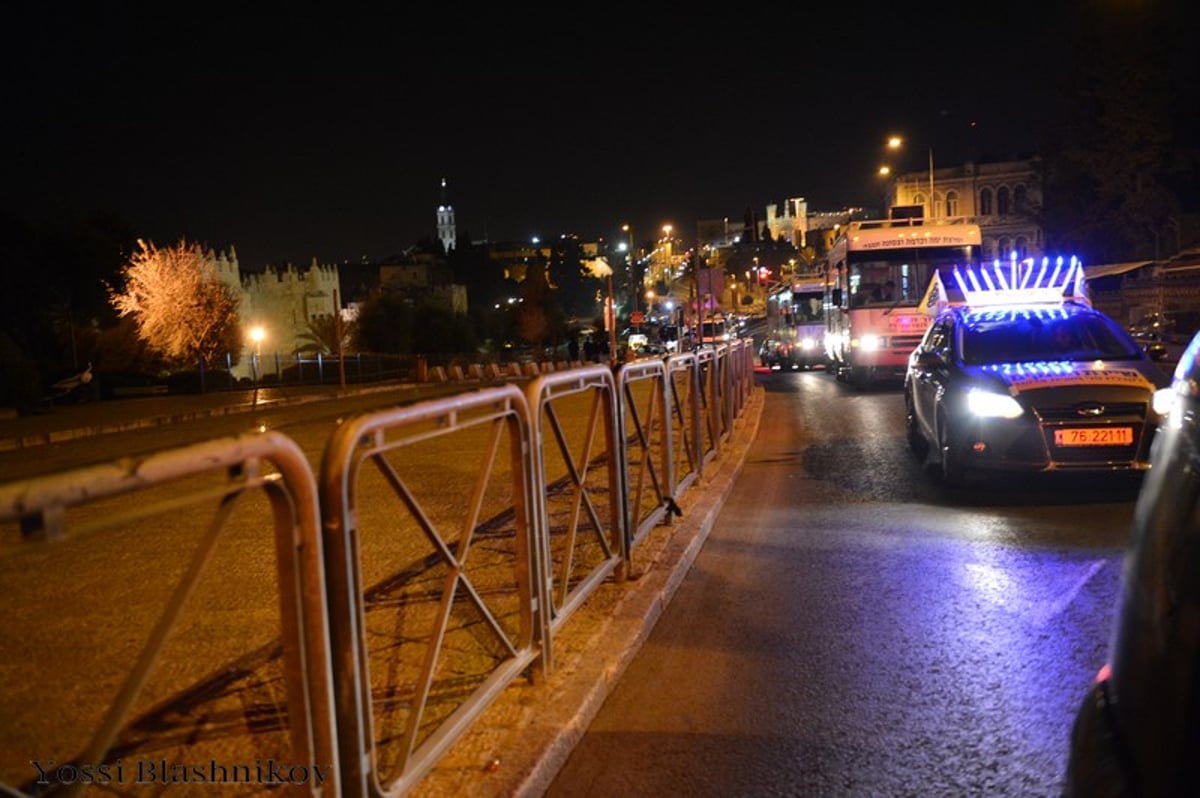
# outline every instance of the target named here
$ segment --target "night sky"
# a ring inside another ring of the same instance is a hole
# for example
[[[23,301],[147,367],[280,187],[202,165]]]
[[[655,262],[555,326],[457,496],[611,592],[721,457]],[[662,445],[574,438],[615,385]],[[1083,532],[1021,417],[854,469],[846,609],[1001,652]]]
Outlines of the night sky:
[[[884,136],[899,130],[913,143],[899,169],[925,169],[930,145],[938,163],[1030,153],[1038,147],[1042,119],[1053,106],[1060,56],[1055,43],[1076,4],[835,4],[817,13],[798,3],[782,7],[733,5],[674,14],[580,5],[554,13],[511,8],[398,15],[412,4],[367,7],[251,4],[17,3],[6,11],[3,209],[34,219],[105,209],[125,218],[137,235],[167,246],[183,237],[222,250],[234,245],[244,266],[386,257],[434,233],[440,180],[446,177],[460,235],[501,241],[562,235],[620,238],[624,222],[643,240],[669,222],[687,240],[697,219],[728,218],[739,225],[746,209],[801,195],[815,211],[879,202]]]

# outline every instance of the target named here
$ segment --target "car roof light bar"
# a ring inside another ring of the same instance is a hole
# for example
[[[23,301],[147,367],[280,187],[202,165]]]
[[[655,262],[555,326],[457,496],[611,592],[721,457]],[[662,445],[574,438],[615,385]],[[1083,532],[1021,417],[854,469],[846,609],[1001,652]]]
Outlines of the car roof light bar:
[[[1082,263],[1077,257],[1042,258],[1040,264],[1031,257],[1020,261],[1014,252],[1007,263],[997,259],[990,264],[952,266],[948,276],[940,271],[933,277],[924,305],[928,313],[950,305],[963,305],[978,307],[1005,305],[1060,304],[1070,299],[1090,305]]]

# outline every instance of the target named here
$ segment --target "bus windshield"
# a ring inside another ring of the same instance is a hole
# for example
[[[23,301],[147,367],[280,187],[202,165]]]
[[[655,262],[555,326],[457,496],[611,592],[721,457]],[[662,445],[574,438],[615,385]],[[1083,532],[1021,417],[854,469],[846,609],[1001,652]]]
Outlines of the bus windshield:
[[[703,343],[724,342],[729,339],[726,329],[725,320],[707,320],[702,323],[701,334],[701,340]]]
[[[890,306],[915,306],[921,301],[936,268],[973,262],[972,247],[952,246],[852,252],[848,260],[850,300],[851,307]]]
[[[823,320],[822,306],[824,291],[822,287],[816,290],[798,290],[793,292],[791,305],[795,323],[799,324],[819,322]]]

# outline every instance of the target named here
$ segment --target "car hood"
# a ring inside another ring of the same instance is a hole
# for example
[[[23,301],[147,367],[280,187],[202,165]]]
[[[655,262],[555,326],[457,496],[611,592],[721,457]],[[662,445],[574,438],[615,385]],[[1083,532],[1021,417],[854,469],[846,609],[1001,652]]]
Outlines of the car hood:
[[[1131,388],[1152,391],[1170,385],[1170,377],[1154,364],[1137,361],[1086,361],[1082,362],[1053,362],[997,364],[963,367],[967,373],[981,382],[997,384],[1015,395],[1026,391],[1060,387],[1106,386]]]

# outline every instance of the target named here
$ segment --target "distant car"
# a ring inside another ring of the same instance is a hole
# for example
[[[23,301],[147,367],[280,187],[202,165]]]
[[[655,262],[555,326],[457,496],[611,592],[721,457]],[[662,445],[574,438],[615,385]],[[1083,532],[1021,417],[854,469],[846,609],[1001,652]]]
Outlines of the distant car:
[[[791,370],[798,367],[794,358],[793,345],[789,342],[776,339],[768,338],[763,343],[759,350],[759,357],[762,364],[772,370]]]
[[[1193,313],[1152,313],[1141,318],[1127,328],[1133,338],[1149,352],[1171,363],[1178,363],[1200,320]]]
[[[944,483],[955,486],[990,472],[1143,471],[1149,467],[1151,445],[1169,396],[1170,379],[1122,327],[1080,297],[1049,297],[1046,292],[995,291],[997,303],[983,290],[974,292],[973,302],[945,303],[909,358],[904,383],[907,440],[914,453],[933,464]]]
[[[1200,468],[1200,339],[1197,335],[1186,348],[1174,376],[1174,405],[1154,444],[1150,470],[1142,484],[1135,509],[1131,547],[1126,556],[1121,599],[1108,662],[1098,672],[1077,713],[1071,735],[1065,791],[1068,798],[1099,796],[1179,796],[1200,794]]]

